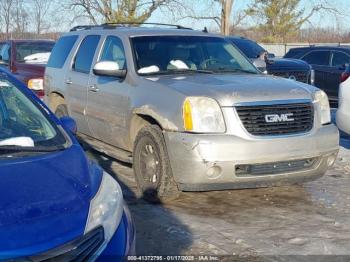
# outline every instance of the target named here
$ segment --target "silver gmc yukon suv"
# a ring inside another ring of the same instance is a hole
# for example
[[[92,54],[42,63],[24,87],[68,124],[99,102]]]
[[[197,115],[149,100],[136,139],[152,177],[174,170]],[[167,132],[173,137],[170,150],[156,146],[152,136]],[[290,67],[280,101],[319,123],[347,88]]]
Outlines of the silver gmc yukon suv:
[[[261,74],[243,54],[221,36],[179,27],[172,28],[142,27],[104,24],[99,26],[80,26],[63,35],[55,45],[46,69],[44,83],[47,103],[58,116],[69,115],[76,120],[79,137],[97,150],[124,161],[133,163],[135,178],[141,193],[150,200],[163,199],[176,196],[180,191],[201,191],[272,186],[313,180],[323,175],[335,161],[338,152],[339,138],[338,130],[331,122],[328,98],[324,92],[312,86],[291,80]]]

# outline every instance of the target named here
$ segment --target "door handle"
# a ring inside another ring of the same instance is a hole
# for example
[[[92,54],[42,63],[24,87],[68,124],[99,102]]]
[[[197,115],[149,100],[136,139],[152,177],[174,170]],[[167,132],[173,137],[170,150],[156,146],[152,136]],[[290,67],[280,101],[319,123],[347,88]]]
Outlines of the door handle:
[[[95,85],[93,85],[89,87],[89,91],[94,92],[98,92],[99,90],[99,88]]]
[[[72,79],[66,79],[66,84],[71,84],[74,83],[70,80]]]

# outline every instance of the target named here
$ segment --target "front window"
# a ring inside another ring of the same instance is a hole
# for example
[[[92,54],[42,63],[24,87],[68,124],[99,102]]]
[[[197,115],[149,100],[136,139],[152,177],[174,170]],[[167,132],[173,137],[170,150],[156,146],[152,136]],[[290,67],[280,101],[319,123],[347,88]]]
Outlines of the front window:
[[[258,73],[255,67],[231,44],[222,38],[216,37],[194,36],[143,36],[141,37],[134,37],[131,39],[135,55],[136,68],[138,73],[142,75],[157,74],[169,74],[181,72],[218,73],[232,73],[232,72]]]
[[[19,152],[43,152],[59,150],[65,148],[67,141],[65,137],[55,124],[47,117],[45,112],[36,105],[27,97],[4,75],[0,75],[0,157],[5,153],[10,153],[14,151]]]
[[[37,64],[45,64],[47,63],[54,45],[54,42],[39,42],[34,41],[32,42],[20,42],[16,43],[16,61],[20,63]]]

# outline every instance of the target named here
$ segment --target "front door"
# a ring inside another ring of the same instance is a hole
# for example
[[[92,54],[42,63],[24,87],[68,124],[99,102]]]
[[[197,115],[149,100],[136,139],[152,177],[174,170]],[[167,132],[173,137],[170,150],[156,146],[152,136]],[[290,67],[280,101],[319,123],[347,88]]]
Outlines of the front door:
[[[118,77],[99,76],[93,75],[90,82],[88,93],[87,116],[90,128],[94,137],[106,143],[123,149],[127,149],[128,141],[124,138],[128,138],[128,124],[127,120],[130,113],[130,97],[129,99],[130,86],[126,79],[116,78]],[[117,36],[107,36],[102,47],[98,61],[112,61],[118,63],[120,69],[126,69],[126,61],[124,49],[122,41]]]
[[[90,71],[95,52],[99,42],[101,36],[95,35],[90,35],[85,37],[81,43],[79,48],[73,60],[72,68],[68,72],[65,77],[66,91],[67,89],[66,99],[70,114],[76,121],[78,129],[78,132],[88,135],[91,135],[87,120],[85,116],[86,115],[87,97],[87,93],[90,76]]]

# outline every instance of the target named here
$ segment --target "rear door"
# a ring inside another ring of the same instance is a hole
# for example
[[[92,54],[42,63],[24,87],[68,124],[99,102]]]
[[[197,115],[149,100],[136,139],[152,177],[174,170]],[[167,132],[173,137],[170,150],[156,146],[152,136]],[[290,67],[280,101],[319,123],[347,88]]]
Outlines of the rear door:
[[[330,65],[331,52],[327,50],[314,50],[309,52],[304,56],[302,57],[302,61],[303,60],[310,64],[315,71],[315,86],[323,90],[328,94],[330,93],[330,82],[331,84],[330,78],[332,74],[332,68]]]
[[[127,120],[130,113],[130,99],[129,95],[130,89],[130,85],[126,79],[122,79],[117,77],[102,76],[92,75],[88,94],[87,116],[90,127],[94,137],[106,143],[123,149],[127,149],[128,141],[124,138],[128,137]],[[112,61],[118,63],[120,69],[126,69],[126,59],[122,40],[116,36],[106,36],[99,56],[95,61]]]
[[[95,53],[101,37],[98,35],[87,35],[82,41],[73,59],[72,63],[71,68],[67,73],[65,78],[66,90],[66,100],[69,107],[70,115],[77,121],[78,132],[91,136],[91,132],[88,125],[87,119],[85,116],[86,112],[87,100],[87,93],[90,75],[91,68]]]

